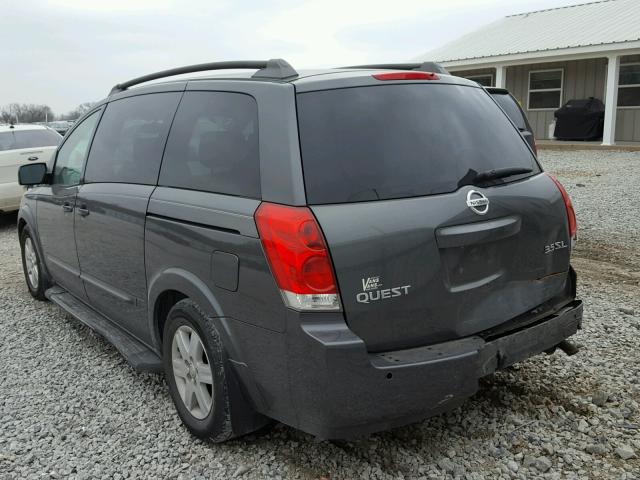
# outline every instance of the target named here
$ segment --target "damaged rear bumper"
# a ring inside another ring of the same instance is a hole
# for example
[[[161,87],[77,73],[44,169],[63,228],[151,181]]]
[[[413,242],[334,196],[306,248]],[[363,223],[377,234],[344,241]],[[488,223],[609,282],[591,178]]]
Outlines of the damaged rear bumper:
[[[344,323],[302,323],[298,339],[290,344],[290,353],[298,359],[295,366],[290,366],[290,388],[296,411],[296,427],[322,438],[346,438],[408,424],[453,408],[477,391],[479,378],[540,353],[552,349],[580,329],[582,320],[582,301],[575,300],[553,314],[529,326],[486,339],[476,336],[418,348],[380,353],[369,353],[361,339],[351,332]]]

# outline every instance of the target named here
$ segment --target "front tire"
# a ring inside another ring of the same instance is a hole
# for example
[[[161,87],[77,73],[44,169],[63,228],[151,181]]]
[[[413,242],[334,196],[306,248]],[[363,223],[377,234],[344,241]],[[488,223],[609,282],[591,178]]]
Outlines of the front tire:
[[[46,300],[45,292],[48,287],[48,280],[31,231],[29,227],[25,226],[20,235],[20,241],[22,257],[22,265],[26,283],[30,293],[33,297],[39,300]]]
[[[232,437],[233,433],[224,350],[217,331],[211,320],[207,319],[190,299],[180,300],[170,311],[164,327],[163,342],[163,363],[170,394],[182,421],[192,434],[200,438],[208,438],[215,442],[222,442]]]

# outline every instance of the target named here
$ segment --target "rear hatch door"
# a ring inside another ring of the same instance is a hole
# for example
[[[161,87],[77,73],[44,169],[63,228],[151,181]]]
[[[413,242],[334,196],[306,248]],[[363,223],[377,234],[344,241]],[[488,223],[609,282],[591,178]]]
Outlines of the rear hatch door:
[[[347,323],[366,343],[370,351],[405,348],[454,339],[490,329],[536,307],[563,291],[569,264],[569,243],[566,212],[563,199],[552,180],[543,174],[529,148],[502,111],[482,88],[434,82],[424,83],[395,83],[298,93],[299,126],[307,199],[326,237],[335,269]],[[480,181],[482,172],[514,167],[531,171]]]

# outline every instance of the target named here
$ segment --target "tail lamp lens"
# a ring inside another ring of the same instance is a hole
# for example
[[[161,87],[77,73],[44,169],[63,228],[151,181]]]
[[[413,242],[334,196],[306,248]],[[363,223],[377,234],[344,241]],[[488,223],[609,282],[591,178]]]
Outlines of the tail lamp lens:
[[[337,310],[341,308],[336,280],[325,239],[315,218],[308,207],[293,207],[263,202],[255,213],[255,219],[264,250],[277,284],[288,307],[298,310]]]
[[[565,204],[568,220],[570,238],[574,241],[577,239],[577,229],[578,231],[577,219],[574,207],[571,199],[569,195],[564,187],[556,177],[552,175],[547,173],[548,176],[553,180],[560,192],[563,198]]]

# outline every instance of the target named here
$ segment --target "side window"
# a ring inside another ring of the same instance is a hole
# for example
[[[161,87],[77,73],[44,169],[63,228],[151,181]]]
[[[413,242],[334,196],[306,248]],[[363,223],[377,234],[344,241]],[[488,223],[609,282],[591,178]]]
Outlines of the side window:
[[[77,185],[79,182],[83,163],[86,157],[92,135],[99,118],[99,111],[96,111],[88,117],[68,136],[58,152],[53,173],[53,183],[61,185]]]
[[[0,133],[0,151],[12,150],[16,148],[15,137],[13,131],[5,132]]]
[[[186,92],[180,104],[168,139],[160,175],[159,185],[255,198],[260,198],[260,188],[257,103],[254,98],[245,94],[225,92]]]
[[[25,149],[52,146],[57,146],[61,141],[63,137],[54,131],[42,129],[43,130],[23,130],[15,132],[17,148]]]
[[[103,182],[120,183],[155,184],[157,179],[162,155],[172,118],[175,112],[181,93],[177,92],[149,94],[126,98],[109,103],[95,135],[85,173],[85,183],[96,183]]]
[[[523,114],[516,101],[514,98],[507,94],[495,94],[493,96],[496,101],[504,110],[517,127],[521,129],[527,129],[526,121],[523,116]]]

